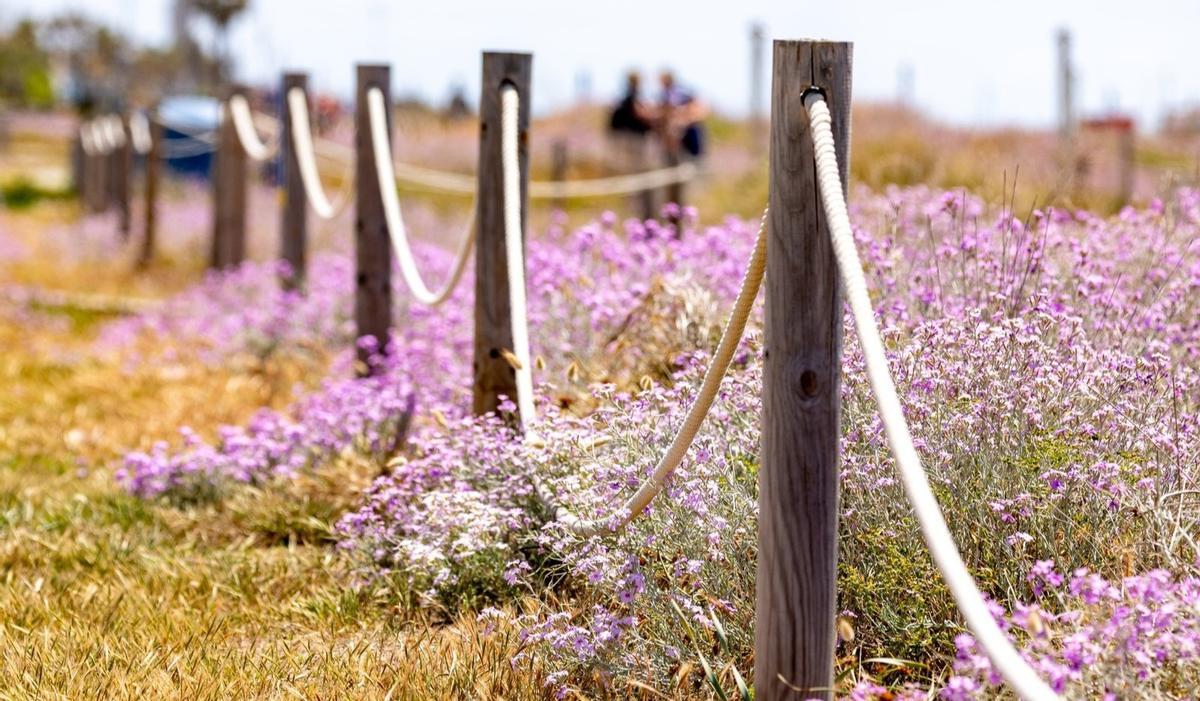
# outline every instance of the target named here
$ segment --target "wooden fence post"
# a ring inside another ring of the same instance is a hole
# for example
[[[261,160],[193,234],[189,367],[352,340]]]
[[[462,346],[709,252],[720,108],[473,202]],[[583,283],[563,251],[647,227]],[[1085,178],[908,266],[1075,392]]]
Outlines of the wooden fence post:
[[[131,182],[133,175],[133,151],[129,126],[128,113],[120,112],[117,117],[120,121],[121,138],[120,146],[115,149],[113,155],[113,163],[112,198],[117,209],[118,230],[122,240],[127,240],[131,232]]]
[[[764,368],[755,641],[755,696],[757,700],[832,698],[839,502],[840,355],[843,326],[841,287],[827,225],[817,191],[814,154],[802,93],[811,85],[822,87],[833,118],[833,132],[844,184],[848,170],[851,60],[851,44],[813,41],[775,41],[774,48],[770,160],[769,231],[765,302]]]
[[[292,117],[287,96],[292,88],[299,88],[307,93],[308,75],[302,72],[287,72],[282,75],[280,98],[281,102],[279,147],[280,151],[282,196],[281,203],[281,257],[289,266],[290,274],[281,280],[282,287],[289,290],[302,288],[306,273],[307,217],[307,200],[292,139]]]
[[[213,229],[210,267],[218,269],[238,265],[244,260],[245,244],[247,186],[247,155],[239,140],[233,120],[228,110],[229,99],[236,94],[245,94],[241,86],[230,86],[223,92],[217,138],[217,146],[212,175],[213,201]]]
[[[569,165],[569,159],[568,144],[566,138],[561,138],[554,141],[552,145],[552,172],[551,179],[556,182],[566,182]],[[553,203],[554,207],[561,209],[565,209],[566,205],[566,198],[556,198]]]
[[[385,351],[391,322],[392,300],[391,279],[392,253],[373,151],[367,97],[370,88],[380,88],[387,108],[389,140],[392,132],[390,69],[388,65],[359,64],[356,69],[357,85],[355,118],[356,126],[356,212],[355,231],[356,253],[356,281],[355,314],[358,337],[370,336],[374,338],[379,352]],[[358,352],[360,376],[372,372],[368,362],[372,353],[360,346]]]
[[[137,266],[143,269],[149,266],[153,258],[156,235],[158,202],[162,164],[161,159],[164,135],[158,120],[158,108],[157,104],[148,110],[146,118],[147,129],[150,137],[150,147],[145,156],[144,171],[144,230]]]
[[[86,156],[83,147],[81,134],[77,130],[71,141],[70,151],[71,187],[78,200],[82,202],[85,195],[85,170]]]
[[[520,167],[522,234],[527,220],[528,204],[528,138],[532,55],[524,53],[483,52],[480,106],[480,144],[477,177],[477,221],[473,408],[476,415],[495,411],[502,395],[516,401],[517,393],[515,370],[503,356],[513,350],[509,285],[506,263],[502,153],[501,148],[501,87],[510,83],[519,93],[519,124],[518,155]]]

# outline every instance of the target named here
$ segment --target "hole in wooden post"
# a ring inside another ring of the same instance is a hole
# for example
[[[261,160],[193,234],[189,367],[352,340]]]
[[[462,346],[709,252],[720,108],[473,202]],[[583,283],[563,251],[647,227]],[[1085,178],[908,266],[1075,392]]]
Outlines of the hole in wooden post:
[[[813,370],[804,370],[800,376],[800,387],[802,394],[806,397],[815,397],[818,391],[819,385],[817,375]]]

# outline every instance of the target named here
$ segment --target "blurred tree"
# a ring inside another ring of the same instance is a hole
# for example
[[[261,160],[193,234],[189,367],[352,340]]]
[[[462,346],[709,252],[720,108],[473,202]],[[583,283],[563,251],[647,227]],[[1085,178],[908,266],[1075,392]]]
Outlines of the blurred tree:
[[[249,7],[249,0],[191,0],[192,6],[196,11],[209,19],[214,26],[214,44],[212,54],[216,61],[217,72],[214,77],[217,85],[221,84],[230,75],[228,36],[229,24]]]
[[[4,66],[4,71],[0,72],[0,103],[21,107],[48,108],[54,103],[54,95],[50,72],[49,56],[38,40],[37,24],[30,20],[23,20],[15,26],[11,33],[0,37],[0,66]]]

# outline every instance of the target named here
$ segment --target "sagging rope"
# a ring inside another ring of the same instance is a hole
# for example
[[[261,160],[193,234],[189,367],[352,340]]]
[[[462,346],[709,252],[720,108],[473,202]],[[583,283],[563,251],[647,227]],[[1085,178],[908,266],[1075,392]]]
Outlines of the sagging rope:
[[[85,155],[91,157],[101,155],[100,151],[101,145],[97,143],[97,135],[94,121],[90,120],[81,124],[79,128],[79,136],[81,147]]]
[[[531,182],[529,186],[529,197],[539,199],[560,199],[602,197],[631,194],[694,180],[700,173],[700,168],[693,162],[685,162],[678,165],[639,173],[583,180],[545,181]]]
[[[130,116],[129,125],[130,136],[134,150],[138,155],[145,155],[149,153],[153,146],[153,136],[151,133],[149,121],[143,112],[137,111]]]
[[[741,340],[765,273],[767,241],[766,231],[767,211],[764,211],[752,253],[736,299],[717,349],[705,373],[700,389],[675,437],[649,477],[643,481],[635,494],[628,499],[620,511],[605,519],[583,520],[560,506],[555,508],[555,519],[565,525],[572,533],[584,538],[602,534],[618,532],[646,509],[651,502],[663,489],[668,479],[678,467],[692,445],[719,392],[720,386]],[[540,493],[546,491],[538,485]]]
[[[686,162],[678,165],[639,173],[582,180],[556,181],[530,181],[527,192],[530,199],[557,199],[602,197],[630,194],[693,180],[701,174],[700,166],[692,162]],[[392,169],[395,180],[437,191],[467,196],[476,195],[476,175],[437,170],[409,163],[393,161]],[[318,141],[309,138],[311,146],[302,150],[334,160],[345,162],[353,158],[353,150],[324,140]],[[289,108],[293,116],[293,132],[303,131],[311,135],[311,129],[300,130],[295,124],[299,110],[303,110],[302,118],[308,125],[309,119],[307,98],[302,88],[294,87],[288,92]],[[316,171],[315,156],[312,160],[312,171]],[[298,145],[298,153],[303,149]]]
[[[525,279],[524,246],[524,233],[521,208],[521,182],[518,143],[519,93],[510,83],[501,87],[501,144],[505,242],[513,350],[517,363],[515,370],[518,408],[522,425],[528,437],[534,435],[532,427],[536,422],[536,412],[533,400],[532,365],[529,344]]]
[[[837,164],[829,110],[820,91],[810,90],[803,100],[809,115],[820,193],[835,254],[865,359],[869,379],[906,494],[919,521],[924,539],[968,626],[989,658],[1013,690],[1025,701],[1054,701],[1059,698],[1014,648],[995,621],[956,547],[914,446],[888,365],[854,240]]]
[[[347,179],[344,191],[336,204],[330,200],[322,186],[317,166],[314,141],[309,117],[307,95],[301,87],[292,87],[286,97],[291,118],[292,144],[308,201],[315,214],[322,219],[334,219],[350,202],[349,192],[351,180]]]
[[[115,114],[111,114],[101,118],[102,128],[106,134],[110,153],[112,150],[124,148],[126,144],[126,137],[124,127],[124,123],[121,117]]]
[[[562,181],[530,181],[527,192],[531,199],[558,199],[604,197],[635,193],[691,180],[699,175],[700,169],[696,164],[688,162],[676,166],[634,174],[582,180]],[[395,172],[399,180],[433,190],[463,195],[474,195],[476,188],[476,176],[437,170],[406,163],[395,163]]]
[[[390,238],[397,256],[403,277],[411,292],[418,301],[431,306],[439,305],[445,301],[460,282],[475,241],[474,209],[472,205],[466,234],[456,255],[450,276],[437,292],[430,291],[420,274],[409,243],[407,229],[403,220],[392,162],[392,150],[387,128],[387,107],[382,91],[378,88],[371,88],[367,94],[369,120],[373,153],[384,212]]]
[[[766,211],[764,211],[744,278],[717,349],[706,372],[699,392],[688,411],[683,424],[651,474],[619,511],[605,519],[583,520],[562,506],[554,506],[554,500],[540,480],[533,479],[538,498],[555,510],[555,519],[582,538],[619,531],[644,511],[665,486],[667,480],[683,461],[717,396],[722,382],[742,337],[765,273],[766,261]],[[513,353],[516,357],[517,398],[521,422],[527,440],[536,441],[536,412],[534,404],[526,309],[518,140],[519,94],[512,85],[504,85],[501,94],[501,139],[506,257],[512,322]]]
[[[253,160],[262,162],[272,159],[277,154],[279,144],[277,140],[273,143],[269,144],[259,139],[254,122],[254,116],[249,104],[244,95],[234,93],[227,102],[227,112],[231,117],[239,141],[247,156]]]

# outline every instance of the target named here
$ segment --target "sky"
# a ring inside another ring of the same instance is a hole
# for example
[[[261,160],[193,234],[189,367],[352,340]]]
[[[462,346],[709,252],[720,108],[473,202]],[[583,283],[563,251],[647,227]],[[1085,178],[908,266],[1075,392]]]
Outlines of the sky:
[[[446,0],[416,3],[399,0],[252,0],[252,10],[236,24],[230,38],[239,79],[254,84],[274,83],[283,69],[309,70],[315,87],[347,95],[351,94],[354,62],[390,62],[394,95],[413,94],[442,103],[457,83],[472,97],[478,93],[480,50],[492,49],[534,52],[533,108],[543,112],[572,102],[580,94],[580,76],[587,75],[592,98],[608,99],[617,93],[625,71],[638,67],[650,76],[669,65],[687,86],[722,111],[740,115],[749,111],[751,90],[750,25],[761,21],[769,38],[822,38],[854,42],[854,94],[857,99],[894,100],[903,91],[908,102],[940,120],[960,125],[1052,127],[1057,121],[1056,32],[1062,26],[1072,31],[1078,112],[1087,117],[1119,110],[1131,113],[1143,127],[1155,128],[1167,108],[1200,104],[1200,0],[952,0],[697,0],[689,3],[672,0]],[[67,9],[79,10],[155,45],[170,37],[170,0],[0,0],[0,24],[26,14],[45,16]],[[763,78],[769,86],[770,47]]]

